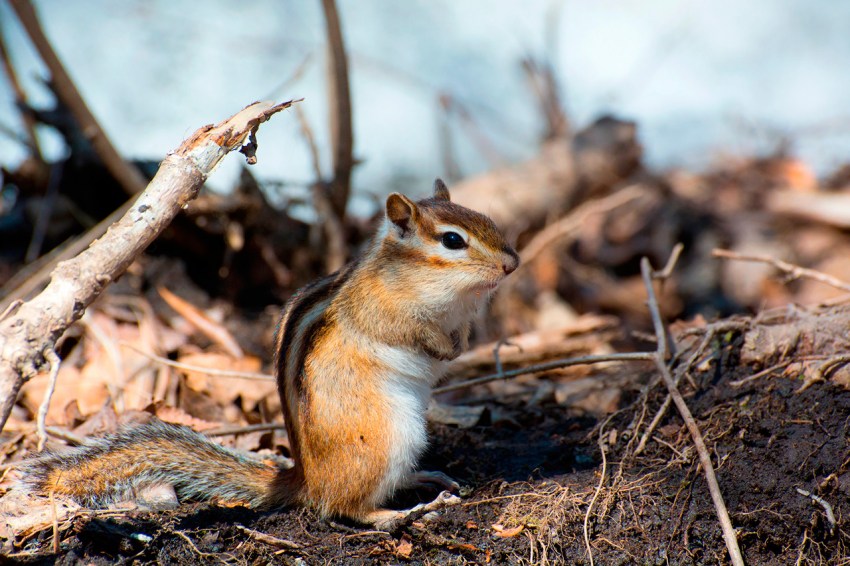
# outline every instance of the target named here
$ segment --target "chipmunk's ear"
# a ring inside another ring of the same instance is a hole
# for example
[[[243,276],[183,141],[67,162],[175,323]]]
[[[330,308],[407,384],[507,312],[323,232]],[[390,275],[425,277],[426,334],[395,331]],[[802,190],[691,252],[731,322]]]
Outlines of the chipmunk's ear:
[[[387,218],[391,221],[398,231],[399,235],[403,237],[412,229],[413,225],[418,221],[419,210],[416,204],[405,196],[398,193],[392,193],[387,197],[386,206],[386,212]]]
[[[434,199],[443,201],[450,202],[450,195],[449,190],[445,183],[440,178],[436,178],[434,182]]]

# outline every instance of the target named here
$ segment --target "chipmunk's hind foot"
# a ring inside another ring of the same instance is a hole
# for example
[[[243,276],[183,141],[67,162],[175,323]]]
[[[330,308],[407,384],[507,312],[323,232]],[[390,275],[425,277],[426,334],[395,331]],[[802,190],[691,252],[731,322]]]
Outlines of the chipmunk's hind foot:
[[[433,501],[419,504],[409,509],[399,511],[387,509],[379,509],[371,512],[360,518],[359,522],[372,526],[376,529],[391,532],[420,519],[429,520],[436,518],[436,511],[448,506],[455,505],[461,502],[461,498],[446,491],[442,491]]]

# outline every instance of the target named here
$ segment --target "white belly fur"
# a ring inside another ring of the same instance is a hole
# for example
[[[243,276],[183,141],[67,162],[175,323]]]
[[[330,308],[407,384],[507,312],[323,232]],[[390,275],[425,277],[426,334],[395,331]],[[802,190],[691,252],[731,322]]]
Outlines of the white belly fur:
[[[426,355],[406,348],[386,346],[380,346],[375,353],[388,367],[394,368],[393,372],[388,372],[383,381],[384,398],[388,402],[390,448],[387,472],[378,491],[381,499],[386,498],[405,483],[427,445],[426,421],[425,416],[431,393],[431,385],[439,379],[445,371],[446,363],[435,360]]]

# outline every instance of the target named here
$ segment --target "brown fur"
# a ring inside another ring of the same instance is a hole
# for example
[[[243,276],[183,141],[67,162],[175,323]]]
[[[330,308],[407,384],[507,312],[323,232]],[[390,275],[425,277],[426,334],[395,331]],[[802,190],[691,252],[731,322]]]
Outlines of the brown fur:
[[[374,240],[361,259],[297,292],[283,310],[276,336],[275,369],[295,467],[286,471],[241,457],[182,427],[157,422],[120,432],[65,455],[54,455],[33,464],[33,482],[43,491],[52,491],[94,503],[105,503],[130,494],[147,484],[172,483],[181,498],[196,498],[255,507],[272,507],[295,502],[315,507],[324,515],[337,515],[386,527],[405,513],[381,509],[384,500],[408,475],[425,443],[424,413],[428,384],[434,382],[437,360],[455,359],[466,346],[478,288],[494,285],[517,266],[518,257],[488,217],[451,203],[448,189],[438,181],[432,198],[416,202],[396,193],[387,198],[385,237]],[[437,225],[459,226],[471,237],[467,251],[459,253],[442,249]]]

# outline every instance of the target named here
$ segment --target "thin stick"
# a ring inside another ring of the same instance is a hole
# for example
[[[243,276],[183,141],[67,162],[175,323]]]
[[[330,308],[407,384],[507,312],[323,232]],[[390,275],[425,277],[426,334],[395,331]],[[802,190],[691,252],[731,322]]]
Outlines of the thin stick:
[[[734,388],[738,388],[759,378],[778,370],[783,369],[798,361],[796,360],[789,360],[767,368],[745,378],[730,382],[729,385]]]
[[[433,393],[437,394],[452,391],[503,379],[507,379],[523,375],[578,365],[582,365],[613,361],[651,361],[655,360],[655,354],[647,352],[636,352],[634,353],[620,353],[601,355],[593,355],[556,360],[505,372],[497,373],[461,382],[450,384],[433,389]]]
[[[214,429],[203,431],[202,434],[209,437],[232,435],[262,431],[271,431],[275,430],[286,429],[285,423],[263,423],[261,424],[238,426],[224,426]]]
[[[672,401],[672,397],[669,393],[656,413],[642,436],[640,441],[633,454],[635,457],[641,454],[645,448],[647,442],[666,413]]]
[[[51,507],[52,537],[52,546],[54,554],[58,554],[60,549],[59,531],[58,518],[55,500],[54,491],[51,489],[49,493],[49,499]]]
[[[682,252],[684,249],[684,245],[680,242],[674,246],[667,263],[663,269],[652,274],[654,279],[667,280],[671,275],[673,270],[678,262]]]
[[[588,555],[590,566],[594,566],[594,562],[592,552],[589,536],[589,520],[593,506],[598,498],[604,484],[607,468],[607,460],[605,448],[605,443],[603,439],[601,427],[600,429],[600,439],[599,443],[602,460],[602,467],[599,482],[596,488],[593,496],[589,504],[584,518],[583,529],[584,540]]]
[[[739,254],[730,250],[720,249],[714,249],[712,252],[712,257],[726,259],[764,263],[771,265],[795,279],[800,278],[805,278],[810,279],[850,293],[850,284],[837,278],[819,271],[806,268],[793,264],[768,256]]]
[[[302,548],[302,546],[290,540],[282,539],[251,529],[237,523],[235,527],[242,532],[248,535],[259,542],[282,548],[293,549],[293,550]]]
[[[50,72],[57,96],[70,111],[95,151],[103,161],[104,165],[128,195],[134,195],[143,191],[147,183],[140,170],[123,159],[114,146],[89,109],[44,33],[30,0],[10,0],[10,4]]]
[[[185,371],[195,372],[217,377],[236,378],[249,380],[266,381],[275,380],[274,376],[262,373],[216,369],[197,365],[178,362],[147,352],[131,344],[122,342],[118,345],[131,349],[155,362]]]
[[[795,489],[800,495],[811,498],[815,502],[821,505],[823,508],[830,526],[830,533],[833,533],[837,524],[832,506],[827,501],[815,494],[799,488]]]
[[[59,191],[59,187],[64,173],[64,162],[60,161],[49,167],[49,174],[47,190],[38,211],[36,221],[31,239],[25,254],[25,263],[30,263],[41,255],[42,247],[48,230],[56,199]]]
[[[38,412],[37,419],[37,434],[38,442],[37,447],[39,452],[43,450],[47,441],[46,418],[54,391],[56,386],[61,360],[53,349],[49,348],[44,352],[44,356],[50,365],[50,369],[48,386]]]
[[[71,432],[61,428],[51,426],[45,428],[47,434],[54,437],[62,440],[72,445],[81,445],[85,443],[85,438],[79,436]]]
[[[667,336],[667,331],[662,321],[660,310],[652,282],[652,271],[648,258],[644,257],[641,261],[641,272],[648,295],[648,304],[658,343],[655,360],[657,366],[672,399],[690,432],[693,441],[698,453],[708,486],[722,529],[724,538],[732,563],[736,566],[744,566],[744,561],[737,540],[735,532],[719,487],[709,453],[706,447],[701,433],[686,403],[678,390],[673,377],[666,363],[668,353]]]

